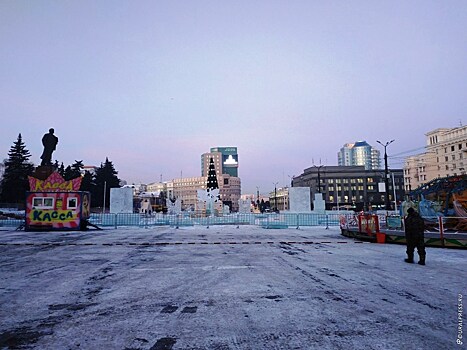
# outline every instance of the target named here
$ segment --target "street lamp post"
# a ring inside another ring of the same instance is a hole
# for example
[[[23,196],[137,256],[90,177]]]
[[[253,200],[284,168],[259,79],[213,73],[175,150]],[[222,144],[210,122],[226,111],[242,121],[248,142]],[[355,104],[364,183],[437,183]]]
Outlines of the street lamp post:
[[[320,165],[320,166],[313,165],[316,169],[317,167],[318,179],[318,193],[321,193],[321,188],[320,175],[320,171],[323,166],[324,168],[324,165]]]
[[[390,141],[389,141],[384,144],[381,142],[377,140],[376,142],[383,146],[384,147],[384,151],[385,171],[385,209],[388,210],[390,209],[389,194],[389,190],[388,171],[387,150],[387,146],[396,140],[394,140],[394,139]]]
[[[275,187],[275,195],[274,193],[275,199],[274,197],[275,201],[275,205],[274,212],[277,212],[277,186],[278,182],[274,182],[276,183],[273,183]]]

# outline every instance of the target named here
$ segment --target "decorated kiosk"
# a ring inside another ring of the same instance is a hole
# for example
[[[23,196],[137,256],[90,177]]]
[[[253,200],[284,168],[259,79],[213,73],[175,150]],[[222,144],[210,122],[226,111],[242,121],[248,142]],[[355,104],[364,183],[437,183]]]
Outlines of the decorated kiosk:
[[[36,230],[85,230],[90,216],[90,192],[79,191],[82,178],[80,177],[67,181],[50,166],[40,166],[36,171],[34,175],[29,177],[29,182],[30,190],[26,194],[26,211],[25,230],[29,231]]]

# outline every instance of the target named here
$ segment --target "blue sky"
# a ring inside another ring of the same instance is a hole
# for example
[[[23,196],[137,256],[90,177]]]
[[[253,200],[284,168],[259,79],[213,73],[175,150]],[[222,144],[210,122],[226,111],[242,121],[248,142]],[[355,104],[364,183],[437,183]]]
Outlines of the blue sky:
[[[181,176],[201,176],[200,156],[212,147],[237,146],[239,154],[239,172],[244,193],[254,193],[257,185],[265,193],[275,187],[272,183],[287,184],[291,175],[297,175],[313,164],[337,165],[337,151],[346,143],[363,140],[378,148],[376,141],[397,140],[388,147],[390,166],[402,168],[402,159],[390,156],[415,154],[426,144],[424,133],[439,127],[455,127],[467,121],[467,1],[166,1],[15,1],[0,1],[0,157],[4,159],[20,132],[35,164],[40,162],[42,135],[53,126],[60,141],[53,158],[70,165],[75,160],[83,160],[86,165],[98,165],[108,157],[119,172],[119,177],[133,183],[167,180]]]

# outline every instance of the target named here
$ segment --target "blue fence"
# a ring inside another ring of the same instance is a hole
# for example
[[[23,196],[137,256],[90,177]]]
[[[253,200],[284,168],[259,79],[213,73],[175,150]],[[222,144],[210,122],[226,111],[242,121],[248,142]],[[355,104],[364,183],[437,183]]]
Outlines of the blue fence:
[[[322,214],[302,213],[296,214],[292,213],[242,214],[237,213],[221,216],[205,216],[194,213],[183,213],[178,215],[160,214],[138,214],[128,213],[113,214],[109,213],[101,214],[94,213],[89,220],[91,223],[100,227],[111,227],[115,228],[128,226],[139,227],[164,226],[178,227],[187,226],[238,225],[254,225],[266,228],[282,228],[306,226],[319,226],[326,227],[339,225],[339,214]],[[5,220],[0,220],[0,227],[19,227],[24,224],[24,220],[16,219],[7,219]]]
[[[240,214],[236,213],[222,216],[204,216],[191,213],[189,214],[170,215],[168,214],[154,214],[150,215],[142,214],[92,214],[90,222],[98,226],[111,226],[115,228],[123,226],[137,226],[141,227],[160,226],[170,226],[174,227],[189,226],[234,225],[254,225],[266,228],[281,228],[307,226],[322,226],[326,227],[339,225],[339,214],[293,214],[289,213],[285,214],[278,214],[274,213],[264,214]]]

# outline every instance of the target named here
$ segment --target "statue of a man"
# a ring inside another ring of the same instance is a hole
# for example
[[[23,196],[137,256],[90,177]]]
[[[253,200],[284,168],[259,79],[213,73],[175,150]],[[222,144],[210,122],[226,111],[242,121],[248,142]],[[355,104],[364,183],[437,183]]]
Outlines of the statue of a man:
[[[47,165],[52,165],[52,154],[55,149],[58,142],[58,138],[54,134],[54,129],[50,128],[48,133],[43,136],[42,141],[44,148],[43,152],[40,158],[42,159],[41,166]]]

